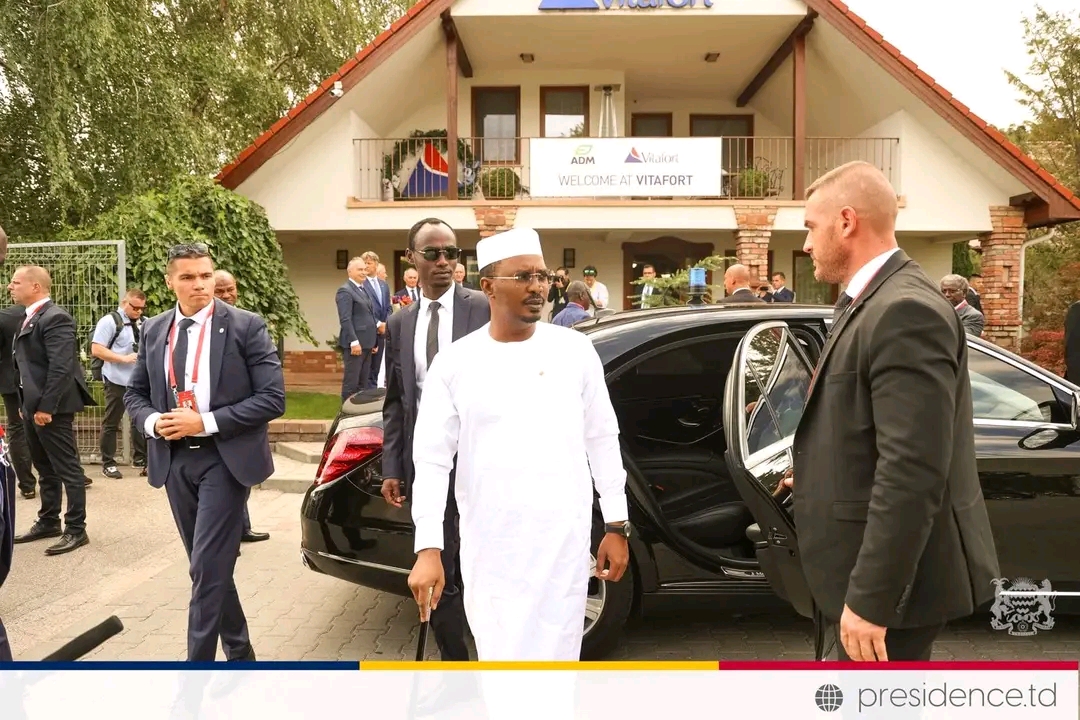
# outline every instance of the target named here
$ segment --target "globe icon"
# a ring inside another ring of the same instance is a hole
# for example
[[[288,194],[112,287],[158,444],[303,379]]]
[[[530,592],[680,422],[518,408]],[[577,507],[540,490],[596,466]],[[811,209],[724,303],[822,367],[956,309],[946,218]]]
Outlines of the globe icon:
[[[840,688],[833,684],[824,684],[818,688],[815,694],[815,702],[820,711],[827,712],[834,712],[839,710],[843,703],[843,694]]]

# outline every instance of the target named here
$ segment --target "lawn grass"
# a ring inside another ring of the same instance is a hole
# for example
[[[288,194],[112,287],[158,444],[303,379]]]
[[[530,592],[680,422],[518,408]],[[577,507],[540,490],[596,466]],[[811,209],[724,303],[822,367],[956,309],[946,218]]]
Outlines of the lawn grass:
[[[284,419],[301,420],[311,419],[318,420],[334,420],[341,408],[342,402],[339,394],[310,392],[286,391],[286,407]]]

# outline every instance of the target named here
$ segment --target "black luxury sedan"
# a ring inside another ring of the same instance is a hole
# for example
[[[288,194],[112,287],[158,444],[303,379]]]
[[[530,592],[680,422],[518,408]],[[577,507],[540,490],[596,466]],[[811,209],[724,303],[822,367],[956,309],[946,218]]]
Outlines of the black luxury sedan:
[[[711,608],[768,607],[788,603],[805,617],[813,617],[812,603],[800,569],[791,502],[780,481],[792,464],[791,445],[818,355],[823,347],[833,307],[776,304],[687,306],[628,311],[585,321],[574,327],[590,337],[605,366],[611,398],[619,419],[632,524],[630,569],[619,583],[592,580],[584,623],[583,659],[601,658],[617,645],[624,623],[664,604],[707,603]],[[1080,388],[989,342],[969,336],[969,360],[979,468],[1004,577],[1007,581],[1050,582],[1054,591],[1080,591],[1080,556],[1071,551],[1080,527]],[[380,497],[382,433],[381,399],[359,406],[347,401],[331,428],[317,475],[302,504],[302,558],[309,569],[383,591],[410,596],[406,580],[414,559],[410,507],[391,507]],[[603,530],[597,504],[594,550]],[[540,407],[537,418],[557,420],[557,408],[549,415]]]

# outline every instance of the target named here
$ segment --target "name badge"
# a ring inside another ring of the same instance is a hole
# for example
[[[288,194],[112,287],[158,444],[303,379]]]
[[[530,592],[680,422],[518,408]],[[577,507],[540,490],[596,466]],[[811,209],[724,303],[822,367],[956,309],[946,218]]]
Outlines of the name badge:
[[[174,391],[177,407],[189,409],[197,413],[199,412],[196,399],[193,390],[186,390],[184,391],[176,392]]]

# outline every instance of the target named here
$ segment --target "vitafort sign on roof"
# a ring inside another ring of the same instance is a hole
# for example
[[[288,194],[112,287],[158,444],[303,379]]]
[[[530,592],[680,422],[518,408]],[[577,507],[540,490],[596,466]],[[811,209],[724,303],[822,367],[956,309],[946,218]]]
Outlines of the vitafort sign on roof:
[[[692,8],[711,8],[714,0],[541,0],[538,10],[574,10],[627,9],[646,9],[669,8],[679,9]]]

